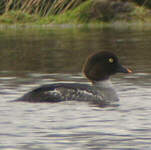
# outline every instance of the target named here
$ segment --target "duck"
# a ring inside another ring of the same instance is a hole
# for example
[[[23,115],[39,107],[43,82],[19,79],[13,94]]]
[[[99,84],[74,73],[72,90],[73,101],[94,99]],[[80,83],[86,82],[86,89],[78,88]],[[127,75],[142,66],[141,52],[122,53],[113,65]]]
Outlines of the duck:
[[[83,101],[101,104],[105,104],[117,101],[119,100],[119,98],[116,92],[110,79],[111,76],[117,73],[129,73],[133,72],[129,69],[124,67],[120,64],[118,57],[112,52],[108,51],[100,51],[90,55],[86,60],[83,66],[83,73],[88,80],[90,84],[86,83],[87,84],[81,83],[56,83],[43,85],[39,87],[32,90],[16,100],[14,101],[33,102],[40,102],[53,103],[65,101]]]

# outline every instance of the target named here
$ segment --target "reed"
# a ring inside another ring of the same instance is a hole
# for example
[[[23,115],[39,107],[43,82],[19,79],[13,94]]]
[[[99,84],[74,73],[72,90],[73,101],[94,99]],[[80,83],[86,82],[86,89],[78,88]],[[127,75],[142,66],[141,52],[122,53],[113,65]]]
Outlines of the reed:
[[[18,10],[24,13],[35,14],[42,16],[54,15],[66,12],[68,10],[74,9],[76,7],[86,0],[1,0],[0,3],[0,12],[1,14],[6,13],[8,13],[8,11],[14,11]]]
[[[59,23],[74,23],[105,22],[124,21],[129,22],[136,21],[151,22],[150,12],[151,4],[151,0],[136,0],[132,1],[128,0],[0,0],[0,23],[36,23],[40,24]]]
[[[0,14],[6,13],[11,10],[15,11],[18,10],[24,13],[35,14],[42,16],[46,16],[51,15],[61,14],[69,10],[72,10],[84,2],[89,1],[87,0],[0,0]],[[146,6],[151,7],[151,1],[149,0],[134,0],[134,1],[142,6]],[[127,0],[123,0],[125,1]]]

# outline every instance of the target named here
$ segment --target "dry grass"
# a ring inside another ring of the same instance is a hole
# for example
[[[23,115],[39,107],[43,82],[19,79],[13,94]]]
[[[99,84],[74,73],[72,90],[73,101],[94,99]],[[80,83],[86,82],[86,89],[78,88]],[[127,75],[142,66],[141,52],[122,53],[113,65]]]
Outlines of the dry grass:
[[[150,22],[151,20],[151,11],[149,7],[146,8],[146,5],[151,6],[148,4],[151,4],[151,0],[136,0],[132,1],[128,0],[0,0],[0,23],[36,23],[40,24],[59,23],[78,23],[101,22],[108,22],[121,21],[130,22],[137,21]]]
[[[87,0],[3,0],[1,1],[0,2],[0,12],[2,13],[6,13],[11,10],[11,11],[18,10],[24,13],[35,14],[37,14],[41,16],[47,16],[51,14],[58,14],[63,13],[68,10],[76,7],[83,2]]]

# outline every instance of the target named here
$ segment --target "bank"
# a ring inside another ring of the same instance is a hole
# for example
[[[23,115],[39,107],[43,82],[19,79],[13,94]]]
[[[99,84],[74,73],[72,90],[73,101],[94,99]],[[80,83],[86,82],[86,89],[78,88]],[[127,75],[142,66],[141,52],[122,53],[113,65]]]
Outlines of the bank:
[[[49,13],[46,15],[41,15],[38,13],[29,13],[20,9],[9,9],[5,12],[0,15],[0,24],[32,24],[39,25],[60,24],[106,24],[104,25],[109,24],[117,22],[123,22],[131,24],[132,23],[138,23],[142,24],[151,23],[151,10],[150,5],[146,5],[146,3],[138,3],[126,0],[86,0],[82,2],[78,5],[78,6],[71,9],[68,9],[60,11],[60,13],[54,11],[54,12]]]

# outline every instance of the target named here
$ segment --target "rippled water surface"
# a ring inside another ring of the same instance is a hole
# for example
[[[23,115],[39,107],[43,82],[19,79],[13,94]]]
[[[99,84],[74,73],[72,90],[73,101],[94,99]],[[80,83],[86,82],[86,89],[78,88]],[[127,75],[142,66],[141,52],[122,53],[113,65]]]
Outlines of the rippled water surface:
[[[151,149],[151,30],[138,30],[110,28],[68,28],[60,27],[54,28],[50,27],[44,28],[25,28],[4,28],[0,29],[0,116],[0,149],[5,150],[11,149],[12,150],[61,150],[112,150],[134,150],[138,149],[143,150],[147,150]],[[120,58],[121,63],[133,70],[133,73],[128,75],[122,74],[113,76],[112,81],[120,98],[118,105],[103,108],[91,105],[85,102],[64,102],[51,104],[47,103],[25,103],[21,102],[15,103],[10,102],[39,85],[57,82],[88,82],[81,74],[82,65],[86,57],[90,54],[100,50],[110,50],[117,54]]]

